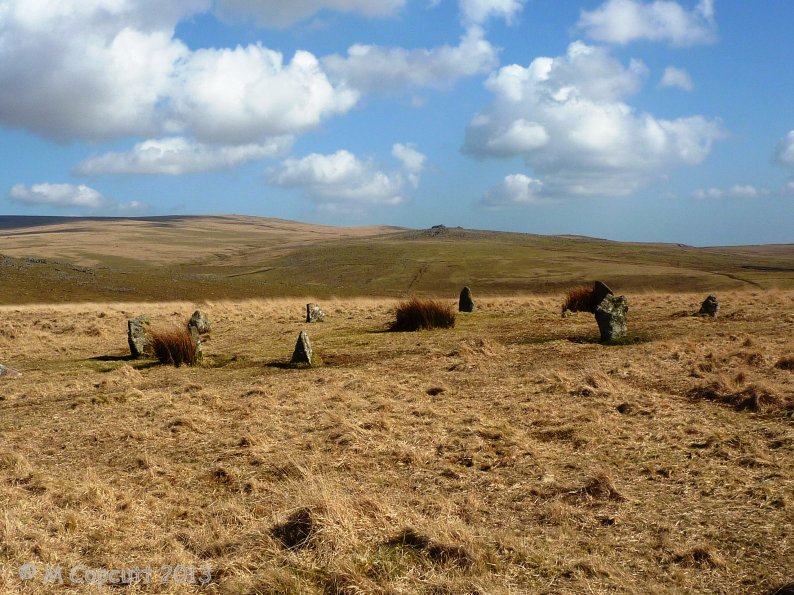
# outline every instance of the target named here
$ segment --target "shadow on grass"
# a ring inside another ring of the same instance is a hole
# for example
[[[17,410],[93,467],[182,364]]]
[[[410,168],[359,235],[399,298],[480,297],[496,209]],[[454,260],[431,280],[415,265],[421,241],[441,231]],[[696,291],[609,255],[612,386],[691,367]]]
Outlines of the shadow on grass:
[[[653,337],[646,333],[631,333],[623,337],[614,339],[607,341],[602,341],[598,336],[574,336],[566,338],[569,342],[583,344],[598,344],[606,346],[623,346],[647,343],[652,341]]]
[[[147,358],[136,358],[129,354],[125,355],[105,355],[92,357],[82,361],[92,363],[96,363],[100,362],[114,364],[128,363],[133,368],[139,370],[147,369],[161,365],[159,361]],[[118,369],[118,366],[94,366],[97,372],[107,373]]]
[[[107,355],[97,356],[89,358],[91,361],[112,362],[129,361],[133,361],[137,359],[130,354],[124,355]]]
[[[550,336],[528,337],[519,340],[516,344],[529,345],[540,345],[557,341],[566,341],[578,344],[598,344],[606,346],[623,346],[641,344],[650,342],[654,340],[652,336],[646,333],[633,333],[621,338],[615,339],[610,341],[602,342],[599,336],[587,335],[563,336]]]

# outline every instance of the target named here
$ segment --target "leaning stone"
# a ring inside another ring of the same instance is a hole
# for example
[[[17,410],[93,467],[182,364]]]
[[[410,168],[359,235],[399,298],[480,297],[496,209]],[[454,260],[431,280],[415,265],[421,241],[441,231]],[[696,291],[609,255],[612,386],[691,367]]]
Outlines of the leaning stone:
[[[195,359],[196,363],[200,362],[203,356],[202,343],[199,328],[192,324],[188,326],[191,336],[191,341],[194,347],[194,351]]]
[[[306,323],[323,322],[325,318],[325,312],[321,309],[319,305],[314,303],[308,303],[306,306],[307,313],[306,316]]]
[[[199,334],[205,334],[210,332],[210,324],[207,315],[202,311],[196,310],[193,314],[188,322],[188,327],[195,327]]]
[[[312,366],[313,362],[313,354],[309,338],[305,331],[300,331],[291,360],[291,365],[305,365]]]
[[[600,332],[602,342],[609,341],[620,338],[625,337],[627,333],[627,324],[628,302],[624,296],[619,296],[609,295],[595,308],[595,316]]]
[[[128,341],[132,357],[139,358],[149,353],[150,349],[149,341],[147,335],[147,330],[150,324],[150,319],[146,315],[142,315],[128,320]]]
[[[719,303],[716,297],[710,294],[703,302],[697,315],[702,316],[706,316],[717,317],[719,309]]]
[[[473,312],[476,308],[472,295],[470,288],[467,286],[462,289],[460,294],[459,301],[459,312]]]
[[[595,281],[593,286],[592,295],[592,301],[593,307],[597,307],[608,295],[613,295],[612,290],[604,283],[600,281]]]

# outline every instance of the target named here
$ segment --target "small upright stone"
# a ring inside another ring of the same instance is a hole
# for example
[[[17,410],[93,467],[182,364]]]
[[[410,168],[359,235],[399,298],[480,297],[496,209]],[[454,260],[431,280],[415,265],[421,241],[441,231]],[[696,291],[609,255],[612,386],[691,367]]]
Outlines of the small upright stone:
[[[624,296],[607,295],[595,309],[595,316],[601,336],[601,341],[605,342],[625,337],[627,333],[627,324],[628,302]]]
[[[194,325],[189,325],[188,329],[191,335],[191,341],[194,347],[194,351],[195,359],[196,363],[201,362],[203,355],[202,343],[200,333],[198,327]]]
[[[149,349],[149,343],[146,332],[150,324],[150,319],[146,315],[142,315],[128,320],[128,341],[132,357],[139,358],[145,355]]]
[[[712,295],[709,295],[702,304],[698,313],[699,316],[710,316],[716,318],[719,310],[719,303],[716,297]]]
[[[592,303],[594,308],[598,306],[608,295],[613,295],[612,290],[604,283],[600,281],[595,281],[593,286],[592,295]]]
[[[305,331],[300,331],[291,360],[291,365],[305,365],[312,366],[313,360],[313,355],[311,345],[309,341],[309,338]]]
[[[202,311],[196,310],[191,317],[188,322],[188,327],[195,327],[199,334],[205,334],[210,332],[210,324],[207,315]]]
[[[325,312],[321,309],[319,305],[314,303],[308,303],[306,306],[307,313],[305,323],[323,322],[325,318]]]
[[[467,286],[462,289],[460,294],[459,301],[459,312],[473,312],[476,308],[472,295],[470,288]]]

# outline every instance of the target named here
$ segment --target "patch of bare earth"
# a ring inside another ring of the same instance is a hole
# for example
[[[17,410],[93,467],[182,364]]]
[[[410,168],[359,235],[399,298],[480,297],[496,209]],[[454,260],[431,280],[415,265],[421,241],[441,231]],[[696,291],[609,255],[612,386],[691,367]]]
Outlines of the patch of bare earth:
[[[129,586],[128,592],[307,593],[770,592],[794,580],[794,430],[791,406],[794,384],[791,368],[794,292],[723,292],[719,319],[679,315],[697,309],[703,294],[630,294],[630,331],[644,339],[627,345],[601,346],[592,314],[559,315],[562,296],[478,299],[478,312],[458,315],[455,328],[411,333],[384,333],[393,319],[395,301],[373,300],[325,301],[326,323],[303,325],[306,300],[0,307],[0,361],[22,375],[0,379],[0,592],[46,592],[40,577],[22,582],[17,571],[25,563],[117,569],[183,564],[212,571],[209,585],[152,582]],[[161,324],[182,324],[197,305],[208,313],[213,327],[201,366],[180,368],[126,359],[126,318],[145,313]],[[306,329],[324,367],[292,370],[287,365],[300,329]],[[84,592],[66,578],[60,592]]]

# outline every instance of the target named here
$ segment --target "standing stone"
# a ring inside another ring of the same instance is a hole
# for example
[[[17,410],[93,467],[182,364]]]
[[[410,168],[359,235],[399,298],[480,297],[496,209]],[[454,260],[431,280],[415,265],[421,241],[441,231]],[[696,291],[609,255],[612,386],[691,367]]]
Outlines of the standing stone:
[[[304,365],[312,366],[312,359],[313,355],[311,346],[309,340],[309,338],[305,331],[301,331],[299,334],[290,364],[297,365],[305,364]]]
[[[608,296],[613,294],[612,290],[604,283],[600,281],[595,281],[593,286],[592,295],[592,306],[594,311],[597,306]]]
[[[462,289],[460,294],[459,301],[459,312],[473,312],[476,307],[472,295],[470,288],[467,286]]]
[[[195,327],[199,334],[205,334],[210,332],[210,324],[207,315],[202,311],[196,310],[191,317],[188,322],[188,327]]]
[[[306,306],[307,313],[306,316],[306,323],[323,322],[325,318],[325,312],[321,309],[319,305],[314,303],[308,303]]]
[[[714,295],[709,295],[702,304],[698,313],[699,316],[710,316],[716,318],[719,310],[719,304],[717,299]]]
[[[196,325],[189,324],[188,328],[190,332],[191,336],[191,341],[193,345],[195,358],[196,363],[200,362],[203,356],[201,336],[200,335],[199,329]]]
[[[601,341],[605,342],[620,338],[625,337],[627,333],[627,324],[628,302],[624,296],[607,295],[595,309],[595,316],[601,335]]]
[[[128,320],[128,341],[132,357],[139,358],[145,355],[149,350],[149,343],[146,332],[150,324],[150,319],[146,315],[142,315]]]

